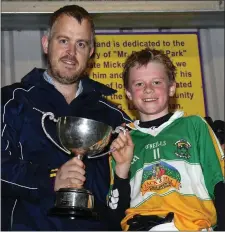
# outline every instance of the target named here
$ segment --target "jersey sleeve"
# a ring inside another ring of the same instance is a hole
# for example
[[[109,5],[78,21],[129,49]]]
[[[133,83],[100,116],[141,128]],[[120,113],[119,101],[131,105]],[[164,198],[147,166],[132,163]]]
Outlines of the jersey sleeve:
[[[118,177],[114,171],[115,166],[115,162],[111,156],[110,159],[110,173],[111,171],[110,177],[111,175],[110,190],[107,199],[107,203],[110,217],[113,218],[113,223],[117,224],[120,223],[125,216],[125,213],[126,209],[130,207],[130,187],[129,178],[125,179]]]
[[[210,126],[209,126],[203,118],[202,120],[199,124],[198,146],[200,158],[200,162],[201,164],[206,186],[210,195],[210,196],[214,198],[214,192],[215,186],[218,182],[223,181],[224,181],[224,154],[221,147],[219,142]]]

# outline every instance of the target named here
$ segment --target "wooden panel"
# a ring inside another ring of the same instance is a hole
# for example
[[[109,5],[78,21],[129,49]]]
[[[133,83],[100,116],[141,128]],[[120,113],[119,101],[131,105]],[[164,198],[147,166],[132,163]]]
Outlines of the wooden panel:
[[[141,28],[224,28],[224,1],[142,1],[80,1],[76,3],[88,10],[93,16],[96,27],[96,29],[108,29]],[[71,1],[2,1],[2,29],[7,30],[20,29],[28,29],[30,30],[43,29],[47,28],[49,15],[57,9],[64,5],[75,3]]]

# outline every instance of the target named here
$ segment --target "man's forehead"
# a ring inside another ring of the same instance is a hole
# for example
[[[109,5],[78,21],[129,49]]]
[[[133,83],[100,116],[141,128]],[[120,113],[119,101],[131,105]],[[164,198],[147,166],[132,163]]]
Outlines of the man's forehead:
[[[63,14],[61,15],[57,18],[52,26],[52,30],[57,29],[62,29],[62,24],[63,26],[63,28],[69,27],[73,24],[76,24],[78,27],[74,27],[74,29],[78,29],[79,27],[80,26],[90,27],[91,29],[91,25],[89,21],[85,18],[81,19],[81,21],[79,21],[74,17],[69,15]]]

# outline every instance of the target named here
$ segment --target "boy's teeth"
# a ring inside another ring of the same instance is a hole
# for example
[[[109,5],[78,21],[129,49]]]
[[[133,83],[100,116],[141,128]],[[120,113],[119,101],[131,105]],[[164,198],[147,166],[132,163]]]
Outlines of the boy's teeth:
[[[150,98],[148,99],[144,99],[145,102],[150,101],[154,101],[158,99],[154,98]]]

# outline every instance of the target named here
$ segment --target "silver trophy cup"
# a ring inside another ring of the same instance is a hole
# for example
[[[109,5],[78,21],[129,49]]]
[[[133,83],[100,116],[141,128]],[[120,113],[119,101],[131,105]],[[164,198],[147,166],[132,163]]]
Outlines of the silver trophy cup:
[[[84,156],[91,158],[98,157],[106,154],[110,152],[110,151],[107,152],[98,156],[94,156],[99,153],[108,145],[112,131],[112,127],[103,123],[94,120],[83,118],[67,116],[55,119],[54,114],[49,112],[43,114],[42,119],[42,127],[46,135],[57,147],[65,152],[70,155],[74,155],[82,160]],[[69,217],[72,219],[76,217],[88,217],[97,218],[97,213],[93,212],[94,204],[94,197],[90,191],[83,188],[83,187],[70,186],[67,188],[63,188],[59,189],[56,193],[56,197],[55,206],[50,211],[50,215],[65,216]],[[55,142],[47,132],[44,123],[46,117],[49,117],[49,119],[54,121],[57,125],[57,132],[58,136],[61,146]]]

